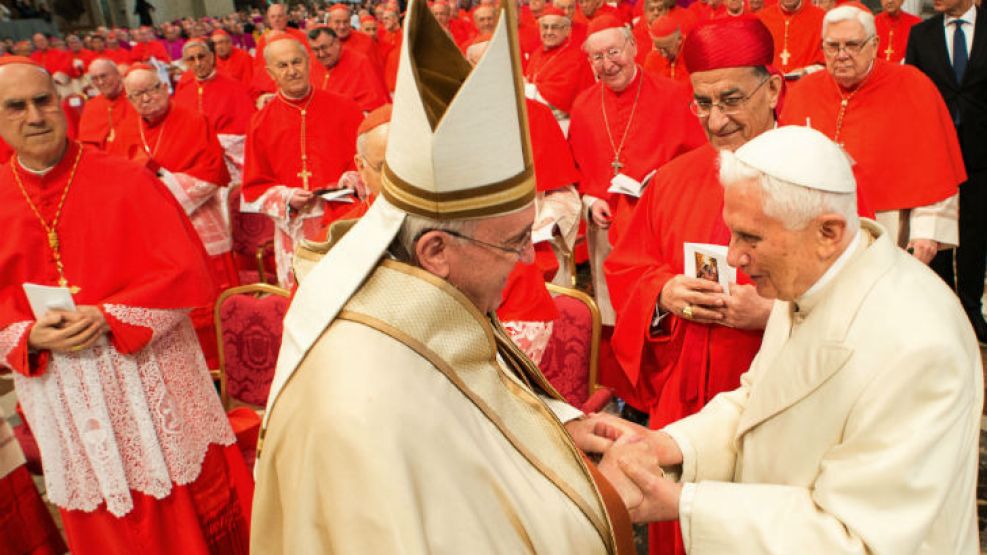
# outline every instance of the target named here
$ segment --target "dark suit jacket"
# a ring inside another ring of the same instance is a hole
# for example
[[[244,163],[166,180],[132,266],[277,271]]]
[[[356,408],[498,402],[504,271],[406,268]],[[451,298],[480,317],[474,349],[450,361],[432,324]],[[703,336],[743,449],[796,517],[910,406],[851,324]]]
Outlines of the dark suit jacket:
[[[957,130],[965,164],[969,174],[987,169],[987,10],[978,7],[976,17],[974,39],[968,63],[962,83],[958,83],[949,60],[944,29],[944,15],[939,14],[911,28],[905,58],[906,63],[914,65],[923,72],[935,83],[952,114],[959,110],[961,123]]]

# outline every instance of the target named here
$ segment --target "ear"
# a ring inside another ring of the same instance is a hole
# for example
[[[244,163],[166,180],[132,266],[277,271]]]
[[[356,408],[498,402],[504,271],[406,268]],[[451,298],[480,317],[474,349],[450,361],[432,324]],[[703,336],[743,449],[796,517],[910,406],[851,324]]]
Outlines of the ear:
[[[449,248],[451,243],[450,236],[439,231],[429,231],[422,235],[415,244],[415,254],[420,267],[442,279],[447,279],[450,273],[451,263],[450,258],[452,254]]]
[[[836,213],[826,213],[817,217],[814,222],[816,243],[819,257],[824,260],[836,256],[840,253],[845,241],[847,229],[847,222],[843,215]]]
[[[358,172],[362,172],[364,168],[364,164],[363,157],[357,152],[354,156],[354,163],[355,167]]]
[[[769,105],[773,110],[777,107],[780,97],[783,85],[783,78],[779,75],[771,75],[767,84],[769,99]]]

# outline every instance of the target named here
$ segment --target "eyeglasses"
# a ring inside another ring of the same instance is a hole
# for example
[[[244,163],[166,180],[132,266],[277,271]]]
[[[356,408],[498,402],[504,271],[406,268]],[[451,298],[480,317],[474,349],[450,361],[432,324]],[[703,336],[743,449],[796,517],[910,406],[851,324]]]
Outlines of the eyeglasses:
[[[420,232],[416,240],[429,231],[438,231],[455,237],[506,253],[515,255],[520,259],[524,258],[527,251],[533,244],[530,229],[521,240],[520,246],[514,247],[486,242],[453,230],[443,229],[425,229]]]
[[[718,102],[713,102],[707,99],[693,99],[689,106],[692,113],[698,117],[708,117],[712,112],[713,108],[718,108],[723,115],[728,116],[737,114],[743,107],[744,105],[770,78],[765,78],[750,93],[745,96],[730,96],[723,98]]]
[[[59,109],[58,99],[55,94],[43,93],[29,99],[9,99],[4,101],[2,105],[3,114],[8,118],[14,120],[26,117],[28,110],[28,105],[32,103],[39,112],[50,112]]]
[[[609,61],[612,61],[622,54],[628,43],[626,40],[620,47],[613,47],[608,49],[603,52],[596,52],[588,57],[590,62],[594,64],[600,63],[605,59]]]
[[[136,91],[132,93],[127,94],[127,98],[132,101],[142,100],[144,97],[151,98],[160,90],[163,84],[159,82],[147,89],[140,91]]]
[[[825,54],[831,56],[837,55],[842,49],[850,56],[857,56],[867,44],[875,37],[872,35],[862,40],[854,41],[847,41],[842,43],[831,41],[822,41],[822,49]]]
[[[366,165],[376,173],[381,173],[384,162],[382,158],[379,162],[375,164],[371,162],[366,156],[360,155],[360,157]]]
[[[545,31],[551,30],[552,31],[559,31],[568,28],[568,24],[562,23],[556,23],[554,24],[540,24],[540,30]]]

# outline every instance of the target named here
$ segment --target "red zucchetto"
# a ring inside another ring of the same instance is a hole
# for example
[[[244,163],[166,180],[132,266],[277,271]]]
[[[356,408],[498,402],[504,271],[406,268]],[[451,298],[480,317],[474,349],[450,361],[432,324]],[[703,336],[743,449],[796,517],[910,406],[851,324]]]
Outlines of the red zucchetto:
[[[757,18],[753,16],[735,17],[709,20],[696,25],[688,34],[683,45],[682,58],[691,73],[731,67],[760,66],[768,66],[772,63],[774,46],[772,36],[766,26]]]

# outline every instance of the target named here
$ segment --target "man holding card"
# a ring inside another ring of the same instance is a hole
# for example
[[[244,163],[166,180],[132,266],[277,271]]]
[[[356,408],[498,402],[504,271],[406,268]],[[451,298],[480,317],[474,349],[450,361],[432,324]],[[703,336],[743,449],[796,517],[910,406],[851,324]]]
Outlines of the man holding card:
[[[213,291],[204,251],[195,231],[172,196],[150,171],[136,164],[66,140],[66,124],[50,76],[29,58],[5,57],[0,66],[0,135],[17,153],[0,171],[0,215],[8,233],[0,252],[0,366],[14,372],[17,395],[40,449],[48,498],[59,507],[71,553],[237,552],[246,542],[252,485],[201,353],[188,314],[190,308],[205,305]],[[44,312],[30,308],[55,302],[61,308]],[[28,298],[24,289],[46,292]]]
[[[723,18],[700,24],[687,37],[682,54],[690,70],[695,96],[691,107],[709,136],[709,143],[663,166],[645,191],[624,236],[611,253],[605,267],[617,317],[612,343],[616,357],[637,397],[647,399],[651,428],[658,428],[699,410],[719,392],[734,389],[760,346],[761,334],[772,304],[759,296],[742,273],[727,291],[720,283],[697,277],[696,248],[706,248],[710,255],[717,244],[723,252],[731,236],[722,219],[723,192],[717,178],[716,154],[721,150],[733,150],[775,125],[774,111],[782,88],[782,79],[765,71],[773,52],[771,33],[755,18]],[[653,553],[681,553],[681,537],[673,523],[651,526],[650,539]],[[717,263],[721,275],[728,268],[724,254]]]

